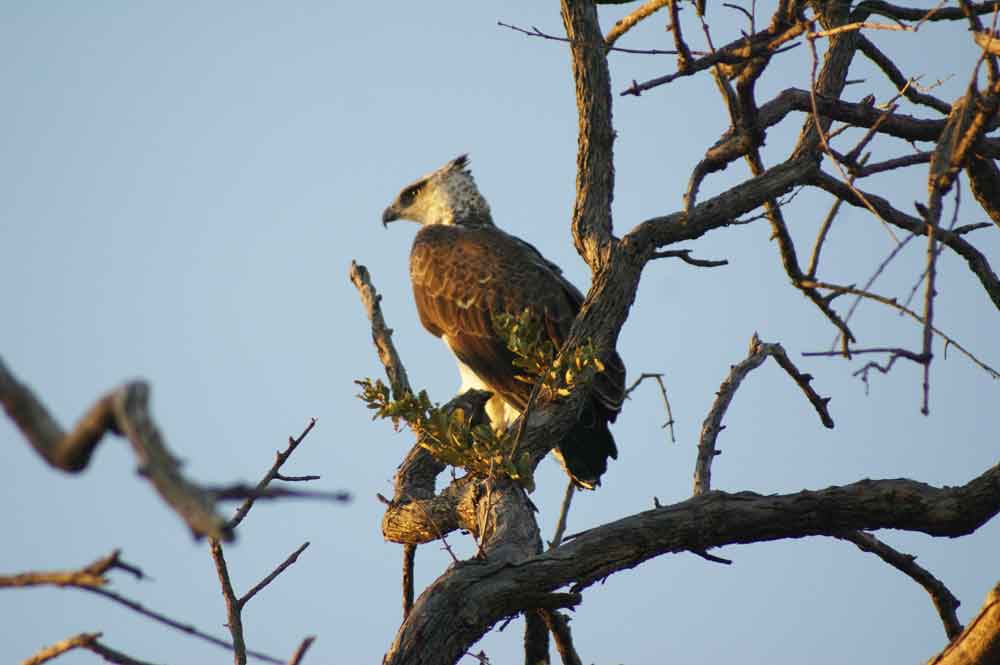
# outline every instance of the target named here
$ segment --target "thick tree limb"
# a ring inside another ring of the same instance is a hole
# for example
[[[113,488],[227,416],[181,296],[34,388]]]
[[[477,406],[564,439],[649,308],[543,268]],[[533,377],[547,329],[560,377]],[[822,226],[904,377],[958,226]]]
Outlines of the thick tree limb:
[[[138,460],[140,473],[150,481],[161,497],[187,524],[196,538],[206,536],[232,541],[233,535],[225,520],[216,512],[213,494],[184,477],[177,460],[167,449],[149,410],[150,386],[142,381],[130,382],[104,395],[69,433],[65,432],[30,388],[18,381],[0,359],[0,398],[7,413],[39,454],[53,467],[73,473],[81,472],[90,461],[91,455],[106,433],[119,434],[129,439]]]
[[[785,495],[766,496],[748,492],[732,494],[715,491],[679,503],[639,513],[585,532],[554,549],[523,559],[515,565],[488,557],[485,563],[468,562],[452,567],[422,594],[386,658],[386,663],[451,664],[499,618],[547,602],[569,602],[571,598],[546,601],[547,594],[569,584],[571,592],[579,592],[621,570],[629,569],[660,555],[688,551],[700,551],[731,544],[839,534],[846,530],[900,529],[948,538],[970,534],[1000,512],[1000,466],[992,468],[963,486],[939,488],[911,480],[863,480],[849,485]],[[441,650],[422,648],[423,644],[433,644]],[[428,640],[418,644],[417,634]]]
[[[603,36],[598,23],[596,6],[587,0],[561,0],[561,13],[567,36],[571,42],[570,49],[578,112],[577,190],[572,225],[574,242],[578,252],[595,272],[606,263],[613,240],[611,210],[614,183],[613,152],[614,132],[612,124],[612,100],[607,60],[603,49],[588,48],[582,44],[603,43]]]

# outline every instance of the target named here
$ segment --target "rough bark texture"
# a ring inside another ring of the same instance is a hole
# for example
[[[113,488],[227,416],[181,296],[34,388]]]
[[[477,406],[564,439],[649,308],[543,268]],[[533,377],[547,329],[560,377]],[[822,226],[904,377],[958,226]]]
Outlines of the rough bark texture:
[[[853,9],[844,0],[780,2],[769,28],[701,58],[681,57],[678,72],[630,87],[625,93],[636,94],[713,67],[733,124],[695,169],[684,210],[644,220],[619,239],[612,231],[611,210],[614,180],[612,98],[606,53],[594,3],[587,0],[561,0],[562,16],[570,52],[579,121],[576,197],[571,220],[575,247],[593,271],[593,281],[564,350],[587,340],[602,349],[612,349],[629,314],[643,269],[663,247],[741,222],[740,217],[763,206],[778,238],[782,262],[792,282],[852,341],[848,329],[830,307],[832,296],[820,292],[817,264],[823,236],[816,242],[808,276],[802,272],[778,200],[796,187],[812,187],[873,212],[887,224],[922,236],[930,232],[927,220],[901,212],[891,201],[855,187],[853,178],[865,176],[862,150],[878,134],[935,144],[929,150],[871,166],[871,173],[935,162],[941,169],[936,201],[962,167],[968,170],[988,212],[997,171],[990,158],[1000,154],[1000,141],[983,136],[990,105],[977,107],[975,118],[959,126],[953,105],[910,87],[895,65],[852,24],[874,13],[909,21],[924,20],[926,12],[870,1]],[[634,515],[594,528],[543,553],[530,504],[517,484],[501,479],[459,478],[435,494],[433,479],[441,469],[411,453],[397,475],[397,493],[383,520],[383,534],[393,542],[426,543],[462,527],[482,543],[476,560],[455,563],[420,595],[386,655],[385,663],[453,663],[497,621],[520,612],[575,605],[588,585],[654,557],[685,550],[701,553],[722,545],[814,536],[845,537],[863,545],[930,588],[936,601],[949,605],[947,590],[929,572],[907,565],[905,556],[858,531],[893,528],[952,538],[970,533],[1000,512],[1000,468],[995,467],[960,488],[936,488],[910,479],[864,480],[845,486],[776,496],[708,491],[707,474],[698,497]],[[816,55],[815,93],[792,87],[760,106],[754,100],[754,82],[781,44],[804,34],[815,54],[815,40],[828,40],[823,56]],[[871,60],[908,100],[950,117],[927,119],[840,99],[857,52]],[[555,403],[540,402],[530,411],[519,446],[537,464],[572,425],[592,378],[583,375],[570,395]],[[934,223],[933,240],[964,259],[995,306],[1000,309],[1000,282],[985,255],[963,236],[969,229],[944,230]],[[758,152],[768,130],[794,112],[806,113],[796,145],[786,160],[766,169]],[[700,180],[740,158],[747,159],[755,176],[721,194],[694,204]],[[862,142],[844,155],[834,149],[829,131],[834,120],[869,130]],[[578,662],[568,630],[557,612],[540,612],[567,662]],[[807,388],[811,376],[789,369],[829,427],[826,401]],[[951,20],[992,10],[990,3],[942,11],[927,20]],[[952,607],[941,615],[950,635],[959,629]],[[825,173],[820,165],[824,158],[836,162],[844,180]],[[678,25],[673,31],[678,50],[689,55]],[[926,312],[929,335],[933,294],[929,294]],[[931,354],[903,356],[929,364]],[[827,33],[819,34],[810,13]]]

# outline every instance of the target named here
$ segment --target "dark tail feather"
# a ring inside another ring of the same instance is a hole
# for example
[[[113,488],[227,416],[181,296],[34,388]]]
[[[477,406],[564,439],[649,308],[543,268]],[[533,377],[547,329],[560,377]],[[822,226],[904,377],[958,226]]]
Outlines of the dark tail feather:
[[[607,469],[607,458],[617,459],[617,448],[608,426],[608,418],[603,414],[603,410],[593,404],[588,404],[581,413],[580,418],[556,449],[557,456],[567,473],[578,486],[587,489],[594,489],[600,485],[600,478]]]

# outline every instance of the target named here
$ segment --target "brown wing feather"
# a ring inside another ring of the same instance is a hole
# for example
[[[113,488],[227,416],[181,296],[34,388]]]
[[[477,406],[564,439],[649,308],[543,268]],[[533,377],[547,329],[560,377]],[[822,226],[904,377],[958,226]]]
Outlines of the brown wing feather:
[[[559,348],[565,340],[583,299],[582,294],[562,276],[557,266],[544,259],[535,248],[494,227],[467,227],[435,225],[422,228],[417,234],[411,255],[411,278],[417,307],[422,323],[433,335],[445,337],[456,356],[513,406],[523,410],[531,391],[530,384],[514,379],[513,356],[494,334],[492,312],[521,313],[526,307],[542,317],[550,340]],[[624,391],[624,366],[615,352],[606,362],[606,371],[598,376],[595,387],[595,400],[606,419],[613,421],[621,407]]]

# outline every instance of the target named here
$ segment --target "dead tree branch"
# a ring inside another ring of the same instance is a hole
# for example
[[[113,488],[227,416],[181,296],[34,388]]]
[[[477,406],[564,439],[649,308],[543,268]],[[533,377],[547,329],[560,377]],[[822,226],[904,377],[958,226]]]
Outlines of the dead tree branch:
[[[813,405],[825,427],[832,428],[834,424],[828,410],[829,398],[822,398],[813,389],[810,384],[812,376],[802,373],[792,364],[781,344],[763,343],[755,332],[751,339],[747,358],[732,367],[729,374],[721,385],[716,398],[703,423],[699,440],[698,453],[695,465],[693,495],[699,496],[711,491],[711,465],[714,457],[721,453],[716,448],[717,436],[723,429],[722,420],[736,392],[747,375],[762,364],[768,356],[774,357],[776,362],[793,378]]]
[[[860,550],[874,554],[893,567],[910,577],[928,592],[941,618],[947,637],[951,640],[958,636],[963,630],[956,613],[960,603],[943,583],[923,567],[916,563],[916,556],[899,552],[880,540],[872,534],[860,531],[848,531],[835,537],[851,542],[857,546]]]
[[[926,665],[985,665],[991,663],[1000,662],[1000,585],[996,585],[989,593],[981,610],[969,623],[963,632],[956,638],[938,655]]]
[[[70,432],[65,432],[29,387],[19,382],[0,359],[0,399],[7,413],[41,457],[54,467],[72,473],[81,472],[88,464],[93,452],[107,432],[128,438],[138,459],[140,474],[151,482],[161,497],[189,527],[196,538],[206,536],[227,540],[234,538],[225,521],[216,511],[212,494],[183,476],[176,457],[168,451],[150,412],[150,386],[142,381],[130,382],[108,393],[98,400]]]

